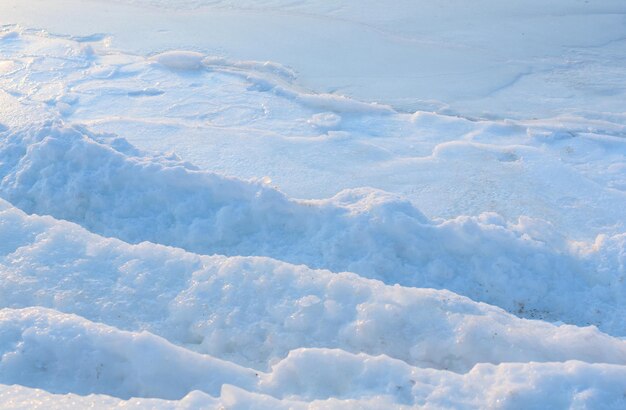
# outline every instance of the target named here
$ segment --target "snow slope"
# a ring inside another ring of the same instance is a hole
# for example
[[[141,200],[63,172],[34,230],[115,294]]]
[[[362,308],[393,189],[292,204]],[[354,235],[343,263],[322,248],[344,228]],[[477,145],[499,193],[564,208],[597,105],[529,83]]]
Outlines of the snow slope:
[[[496,308],[474,302],[446,291],[392,287],[349,274],[334,274],[261,258],[204,257],[149,243],[130,245],[115,239],[104,239],[72,224],[47,217],[28,216],[5,202],[0,217],[3,275],[0,320],[1,349],[0,384],[18,384],[55,393],[102,394],[123,398],[136,397],[178,399],[197,389],[220,399],[229,384],[249,392],[306,402],[331,399],[376,400],[373,406],[429,404],[433,406],[487,405],[491,396],[472,397],[472,385],[489,384],[499,398],[499,389],[520,389],[532,402],[537,396],[563,403],[573,401],[619,403],[626,360],[626,342],[603,334],[593,327],[583,328],[519,319]],[[570,384],[583,394],[564,388],[554,397],[549,385],[529,393],[527,384],[515,387],[515,378],[533,371],[557,384]],[[549,364],[480,365],[527,361],[554,362]],[[8,400],[20,400],[15,388],[1,395]],[[468,393],[448,397],[448,389],[468,389]],[[202,395],[203,405],[218,405]],[[427,370],[423,367],[455,370],[462,375],[443,370]],[[571,359],[597,363],[616,363],[586,365]],[[245,396],[237,390],[226,395]],[[242,367],[220,360],[225,359],[248,367]],[[41,402],[56,400],[44,395]],[[56,310],[29,306],[47,306]]]
[[[520,320],[488,305],[481,305],[447,291],[388,286],[347,273],[339,274],[287,264],[270,259],[214,256],[206,257],[148,243],[129,245],[118,240],[101,238],[71,224],[58,222],[50,218],[29,217],[4,202],[2,238],[14,238],[3,250],[2,269],[6,278],[0,290],[5,307],[45,306],[130,330],[145,329],[195,349],[257,368],[265,368],[269,362],[298,347],[326,347],[373,354],[384,354],[423,366],[467,370],[478,362],[579,360],[621,363],[626,359],[625,345],[598,332],[592,327],[581,329],[571,326],[556,327],[542,322]],[[561,344],[563,339],[570,339],[571,352]],[[489,347],[480,347],[485,339],[492,340]],[[602,350],[590,348],[597,344],[606,345]]]
[[[411,374],[431,368],[473,373],[481,363],[560,362],[553,371],[573,384],[598,379],[571,375],[572,360],[619,365],[618,372],[626,361],[626,343],[589,328],[520,319],[492,306],[476,303],[450,292],[385,285],[349,273],[339,274],[257,257],[203,256],[147,242],[131,245],[116,239],[105,239],[72,224],[47,217],[29,216],[5,201],[0,212],[0,270],[3,275],[0,292],[7,328],[3,328],[2,383],[42,388],[53,393],[102,393],[117,397],[181,398],[195,389],[220,397],[222,386],[232,384],[244,390],[305,401],[334,398],[360,400],[377,392],[373,381],[382,381],[383,403],[420,404],[414,385],[390,375],[390,368],[416,366]],[[102,234],[134,242],[148,240],[204,253],[265,254],[314,266],[348,266],[392,284],[399,281],[416,286],[444,287],[506,308],[518,315],[581,324],[593,323],[617,335],[623,327],[624,235],[601,237],[593,244],[567,243],[547,226],[528,219],[511,226],[494,214],[432,222],[405,201],[373,190],[348,191],[326,201],[296,201],[261,183],[236,180],[197,170],[173,157],[153,156],[141,152],[117,136],[95,134],[84,128],[49,121],[43,125],[2,132],[0,192],[26,210],[72,220]],[[396,361],[377,359],[374,373],[354,367],[374,359],[352,358],[346,353],[388,356]],[[310,374],[326,356],[332,369],[312,385]],[[266,382],[252,383],[255,372],[272,370]],[[87,320],[134,332],[144,331],[144,337],[104,328]],[[242,368],[224,362],[195,357],[198,353],[240,364]],[[206,385],[205,373],[224,375]],[[619,401],[604,385],[600,394]],[[365,372],[363,381],[345,378]],[[87,318],[60,316],[59,311]],[[155,362],[154,357],[165,357],[168,363]],[[145,332],[165,337],[165,343]],[[579,398],[565,395],[565,403]],[[289,368],[287,376],[275,371]],[[53,311],[28,306],[46,306]]]
[[[193,252],[211,254],[268,256],[313,267],[341,271],[349,270],[391,284],[398,283],[410,286],[445,288],[504,308],[520,315],[583,325],[594,324],[611,333],[623,335],[624,265],[626,235],[600,236],[592,243],[571,243],[544,222],[523,218],[515,224],[507,224],[499,215],[486,213],[476,218],[460,217],[446,221],[430,221],[408,202],[392,195],[365,189],[344,191],[327,201],[296,201],[261,183],[240,181],[197,170],[173,158],[151,157],[136,150],[122,139],[112,135],[96,135],[84,128],[64,126],[58,122],[45,124],[13,132],[5,130],[0,148],[0,194],[29,213],[47,214],[76,222],[101,235],[117,237],[132,243],[147,241],[180,247]]]

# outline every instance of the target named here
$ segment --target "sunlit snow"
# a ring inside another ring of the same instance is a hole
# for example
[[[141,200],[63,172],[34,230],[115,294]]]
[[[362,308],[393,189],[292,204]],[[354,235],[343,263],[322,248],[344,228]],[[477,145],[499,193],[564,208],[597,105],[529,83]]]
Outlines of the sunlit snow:
[[[626,408],[626,3],[620,0],[445,1],[127,0],[2,0],[0,8],[0,408],[416,408]]]

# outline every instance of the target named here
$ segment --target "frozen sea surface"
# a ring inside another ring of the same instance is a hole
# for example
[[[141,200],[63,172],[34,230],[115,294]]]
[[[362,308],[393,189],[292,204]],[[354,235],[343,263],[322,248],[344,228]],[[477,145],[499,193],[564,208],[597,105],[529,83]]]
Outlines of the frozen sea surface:
[[[5,0],[0,3],[0,319],[0,407],[7,408],[517,408],[626,408],[626,95],[626,5],[621,1],[403,1],[393,2],[319,1]]]
[[[547,118],[567,112],[624,112],[622,104],[625,95],[624,50],[626,39],[624,16],[626,6],[622,0],[585,1],[581,0],[516,0],[504,2],[495,0],[451,1],[400,0],[392,2],[342,0],[334,2],[290,0],[112,0],[2,0],[0,11],[4,22],[44,29],[54,33],[87,37],[97,33],[111,34],[114,47],[142,54],[175,49],[189,49],[236,60],[277,61],[298,71],[298,83],[317,92],[336,92],[364,100],[390,104],[405,112],[420,110],[446,112],[475,117],[516,118]]]

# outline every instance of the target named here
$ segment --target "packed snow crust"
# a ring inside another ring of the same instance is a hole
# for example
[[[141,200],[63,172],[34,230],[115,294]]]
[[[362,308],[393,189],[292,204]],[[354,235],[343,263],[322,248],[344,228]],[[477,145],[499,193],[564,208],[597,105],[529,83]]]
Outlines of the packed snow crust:
[[[626,407],[626,197],[626,119],[623,100],[624,10],[622,2],[476,2],[471,8],[456,1],[417,8],[414,2],[380,3],[343,1],[332,3],[289,1],[121,0],[112,2],[63,0],[68,10],[89,10],[104,17],[80,35],[81,20],[68,23],[60,36],[14,24],[0,25],[0,407],[5,408],[416,408],[578,408],[621,409]],[[262,21],[270,36],[303,24],[312,32],[323,27],[353,50],[334,66],[355,73],[348,81],[324,71],[320,38],[303,36],[303,50],[293,55],[305,64],[296,68],[278,39],[266,54],[253,52],[255,30],[218,38],[231,53],[210,49],[208,39],[186,44],[183,24],[179,34],[165,34],[176,46],[136,35],[164,18],[183,19],[193,32],[197,21]],[[403,69],[363,66],[363,77],[355,72],[360,46],[369,43],[373,50],[390,50],[377,58],[393,62],[403,52],[421,52],[424,75],[471,56],[482,58],[437,81],[408,76],[401,84],[409,94],[437,100],[410,101],[389,81]],[[11,18],[49,27],[57,11],[39,0],[23,1],[40,12],[26,13],[7,0],[0,7]],[[501,30],[502,39],[491,40],[489,31],[524,26],[529,40],[516,39],[515,30]],[[138,12],[134,39],[116,25]],[[342,94],[359,95],[359,90],[386,103],[359,101]],[[492,28],[475,29],[465,23],[469,14],[475,22],[492,21]],[[443,15],[451,18],[452,31],[432,25]],[[581,22],[606,28],[592,34],[579,28]],[[92,34],[99,24],[114,30],[115,34]],[[102,7],[111,8],[121,21],[105,17]],[[303,87],[323,83],[317,94]],[[122,38],[130,49],[111,46]],[[505,60],[512,71],[499,72]],[[380,85],[370,76],[380,71]],[[279,56],[281,63],[260,58]]]

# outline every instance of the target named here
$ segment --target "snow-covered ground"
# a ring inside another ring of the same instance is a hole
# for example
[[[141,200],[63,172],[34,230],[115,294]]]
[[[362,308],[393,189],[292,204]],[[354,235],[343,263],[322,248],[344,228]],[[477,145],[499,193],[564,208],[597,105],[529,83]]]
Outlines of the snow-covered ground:
[[[0,408],[134,407],[166,408],[625,408],[626,397],[626,4],[622,1],[401,1],[393,2],[248,0],[3,0],[0,4],[0,360]]]

